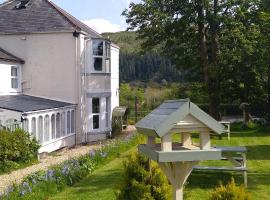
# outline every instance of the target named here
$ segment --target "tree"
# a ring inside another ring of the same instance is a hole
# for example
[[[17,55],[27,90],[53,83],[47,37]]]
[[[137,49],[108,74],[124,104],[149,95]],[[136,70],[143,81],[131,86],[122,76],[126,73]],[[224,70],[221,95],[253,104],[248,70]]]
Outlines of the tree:
[[[245,3],[245,8],[253,6],[253,1],[248,0],[244,1],[238,0],[234,1],[226,0],[192,0],[188,1],[170,0],[144,0],[139,4],[130,3],[130,9],[123,12],[127,19],[129,25],[129,29],[138,29],[139,38],[143,40],[142,46],[146,51],[150,48],[158,46],[166,56],[167,54],[179,68],[192,69],[196,69],[202,76],[207,90],[209,101],[209,112],[214,118],[219,119],[220,117],[219,113],[220,99],[221,94],[220,90],[222,77],[222,64],[226,58],[221,50],[227,46],[220,43],[220,39],[226,31],[227,37],[234,33],[227,31],[229,24],[234,24],[237,19],[235,16],[241,12],[240,7]]]

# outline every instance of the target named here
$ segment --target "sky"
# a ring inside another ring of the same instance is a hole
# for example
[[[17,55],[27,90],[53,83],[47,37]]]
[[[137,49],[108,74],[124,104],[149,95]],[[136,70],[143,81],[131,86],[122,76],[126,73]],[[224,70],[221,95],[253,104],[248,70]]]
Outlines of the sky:
[[[137,3],[141,0],[51,0],[65,10],[69,12],[69,13],[85,23],[95,30],[100,33],[107,32],[115,32],[125,30],[127,26],[125,19],[121,14],[125,8],[128,8],[128,5],[132,2]],[[1,3],[5,0],[0,0]]]

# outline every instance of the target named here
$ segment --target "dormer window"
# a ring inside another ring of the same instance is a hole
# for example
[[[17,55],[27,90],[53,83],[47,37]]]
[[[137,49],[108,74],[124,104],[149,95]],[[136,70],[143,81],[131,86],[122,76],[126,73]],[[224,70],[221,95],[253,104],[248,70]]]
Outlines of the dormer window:
[[[19,87],[19,80],[18,73],[19,75],[18,71],[18,67],[16,66],[11,66],[11,88],[17,90]]]
[[[92,64],[93,72],[96,73],[110,73],[111,69],[110,68],[111,63],[110,56],[110,42],[105,40],[98,39],[94,39],[92,42],[92,56],[93,60]]]

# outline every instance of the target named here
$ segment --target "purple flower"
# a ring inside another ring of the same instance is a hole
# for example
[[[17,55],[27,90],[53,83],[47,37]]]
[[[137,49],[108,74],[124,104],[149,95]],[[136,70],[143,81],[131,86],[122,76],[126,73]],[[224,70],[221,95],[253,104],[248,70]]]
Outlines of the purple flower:
[[[34,177],[32,180],[32,184],[35,185],[37,184],[37,181]]]
[[[69,171],[68,165],[67,167],[66,165],[62,168],[61,173],[63,175],[67,175]]]
[[[6,191],[7,194],[12,193],[14,190],[13,186],[9,186]]]
[[[90,157],[94,157],[96,153],[95,152],[94,150],[90,150],[90,154],[89,152],[90,156]]]
[[[101,157],[105,158],[106,156],[107,158],[108,153],[106,152],[102,152],[100,153]]]
[[[25,190],[21,190],[20,193],[19,193],[21,197],[25,195],[27,192]]]
[[[32,190],[28,182],[23,182],[22,184],[23,190],[24,188],[27,193],[27,191],[31,192]]]
[[[51,180],[53,178],[54,174],[54,170],[48,170],[46,174],[46,180]]]

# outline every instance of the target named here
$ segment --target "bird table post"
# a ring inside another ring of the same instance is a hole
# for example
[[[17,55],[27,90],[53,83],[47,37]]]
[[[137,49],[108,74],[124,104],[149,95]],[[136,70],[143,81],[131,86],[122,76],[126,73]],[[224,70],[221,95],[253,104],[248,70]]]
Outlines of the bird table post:
[[[184,185],[190,174],[194,166],[198,164],[198,162],[205,160],[217,160],[221,159],[221,152],[211,147],[210,136],[210,132],[213,132],[217,134],[221,134],[225,127],[199,108],[188,99],[184,99],[182,100],[166,101],[161,105],[136,124],[136,127],[139,132],[147,136],[147,144],[139,145],[139,152],[145,155],[150,159],[156,161],[167,177],[173,187],[173,194],[174,200],[183,200],[183,191]],[[193,145],[191,135],[190,133],[198,133],[200,136],[200,146]],[[181,135],[181,141],[174,142],[171,135],[175,133]],[[155,138],[161,138],[161,143],[159,144],[155,143]]]

